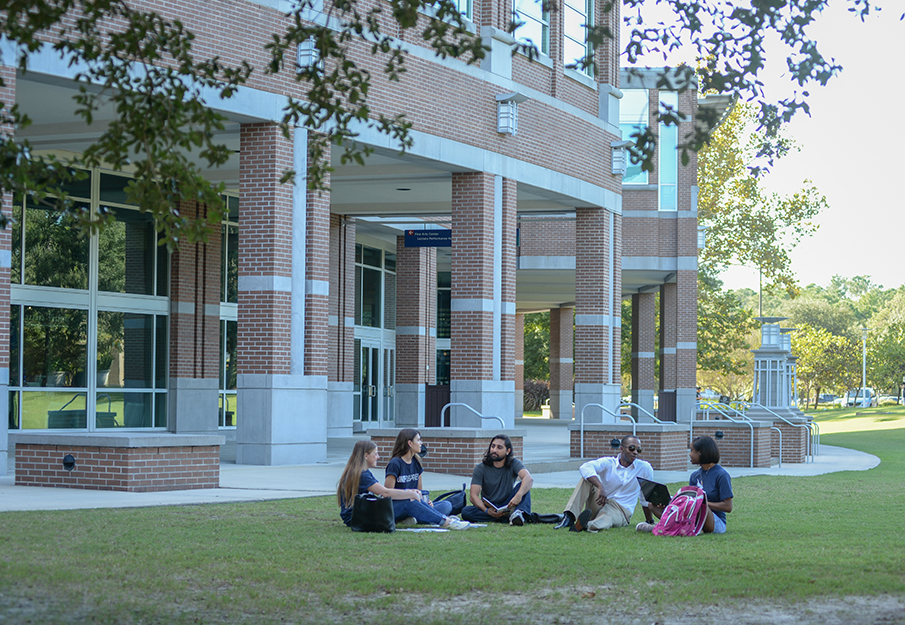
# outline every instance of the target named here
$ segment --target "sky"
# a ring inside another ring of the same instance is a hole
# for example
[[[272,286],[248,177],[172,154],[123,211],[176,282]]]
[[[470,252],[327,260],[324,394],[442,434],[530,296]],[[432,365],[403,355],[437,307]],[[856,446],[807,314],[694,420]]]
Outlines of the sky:
[[[829,6],[807,31],[825,58],[833,60],[844,68],[824,86],[809,85],[810,117],[800,110],[786,128],[786,135],[794,139],[801,149],[779,160],[763,181],[764,189],[785,195],[799,190],[807,179],[827,198],[829,207],[817,217],[818,231],[791,250],[792,267],[800,284],[826,286],[835,274],[846,278],[863,275],[887,289],[905,285],[905,256],[898,248],[905,248],[905,157],[905,80],[899,75],[905,44],[905,21],[900,19],[905,8],[901,0],[875,0],[886,9],[862,19],[847,10],[851,0],[829,0]],[[769,101],[790,95],[796,87],[785,73],[786,48],[778,44],[767,48],[767,68],[761,75]],[[731,267],[720,276],[726,289],[759,288],[757,267]],[[695,63],[693,50],[680,50],[666,59],[649,57],[638,64],[656,66]],[[660,4],[653,11],[665,11]]]
[[[887,9],[863,22],[846,10],[847,2],[830,0],[830,6],[812,27],[811,34],[825,58],[832,58],[844,69],[824,87],[810,87],[811,117],[798,113],[786,130],[802,149],[780,160],[764,181],[765,188],[785,195],[799,189],[805,179],[811,180],[830,205],[817,219],[819,230],[791,251],[792,266],[801,285],[827,285],[834,274],[849,277],[864,275],[886,288],[895,288],[905,283],[905,157],[905,80],[899,75],[905,42],[905,21],[899,20],[905,8],[896,0],[881,0]],[[721,276],[726,288],[758,288],[757,268],[731,268]],[[767,91],[788,89],[789,80],[776,73],[764,75]]]

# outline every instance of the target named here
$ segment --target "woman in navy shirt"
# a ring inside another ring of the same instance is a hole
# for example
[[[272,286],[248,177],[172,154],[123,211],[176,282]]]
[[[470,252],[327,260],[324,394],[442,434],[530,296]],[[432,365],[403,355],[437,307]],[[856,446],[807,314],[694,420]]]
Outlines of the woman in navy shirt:
[[[384,485],[390,489],[413,489],[423,493],[422,480],[423,470],[420,457],[423,447],[421,436],[417,430],[410,428],[405,428],[400,431],[394,444],[390,461],[386,468]],[[442,514],[449,516],[452,512],[452,503],[448,501],[426,502]]]
[[[379,456],[376,444],[369,440],[361,440],[356,443],[340,479],[337,489],[337,500],[340,506],[340,517],[347,526],[351,521],[352,509],[355,496],[368,492],[393,499],[395,518],[414,517],[418,523],[437,525],[450,529],[467,529],[471,525],[454,517],[447,517],[421,501],[421,492],[414,490],[390,489],[379,483],[370,471],[376,467]]]

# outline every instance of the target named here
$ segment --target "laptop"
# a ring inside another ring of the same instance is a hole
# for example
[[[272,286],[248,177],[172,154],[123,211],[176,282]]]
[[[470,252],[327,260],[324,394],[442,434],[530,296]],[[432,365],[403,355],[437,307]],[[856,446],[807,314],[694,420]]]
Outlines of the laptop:
[[[670,501],[671,497],[667,488],[665,485],[643,478],[637,477],[644,499],[648,502],[658,506],[666,506]]]

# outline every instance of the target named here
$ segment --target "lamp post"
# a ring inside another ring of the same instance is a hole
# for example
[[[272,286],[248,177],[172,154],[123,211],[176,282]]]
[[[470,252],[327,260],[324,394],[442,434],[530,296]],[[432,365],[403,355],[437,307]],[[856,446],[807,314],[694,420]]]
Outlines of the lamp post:
[[[862,385],[860,393],[862,399],[861,400],[862,407],[864,407],[866,396],[866,342],[868,333],[868,329],[862,325]]]

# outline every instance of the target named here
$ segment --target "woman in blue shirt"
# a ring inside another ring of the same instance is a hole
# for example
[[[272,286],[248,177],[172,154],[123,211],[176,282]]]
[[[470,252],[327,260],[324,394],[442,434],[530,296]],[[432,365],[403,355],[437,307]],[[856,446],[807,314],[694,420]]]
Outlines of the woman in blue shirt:
[[[353,503],[355,497],[366,492],[393,499],[395,519],[414,517],[418,523],[437,525],[444,528],[460,530],[470,528],[470,523],[451,517],[447,517],[421,501],[421,492],[414,490],[390,489],[379,483],[370,471],[376,467],[379,456],[376,444],[369,440],[361,440],[356,443],[340,479],[337,489],[337,499],[341,509],[340,514],[342,520],[347,526],[351,521]]]
[[[384,485],[390,489],[413,489],[423,493],[422,480],[423,469],[420,455],[424,446],[419,432],[411,428],[403,428],[398,434],[391,455],[391,459],[386,468]],[[426,502],[443,515],[450,515],[452,511],[452,503],[448,501],[441,501],[437,502]]]

